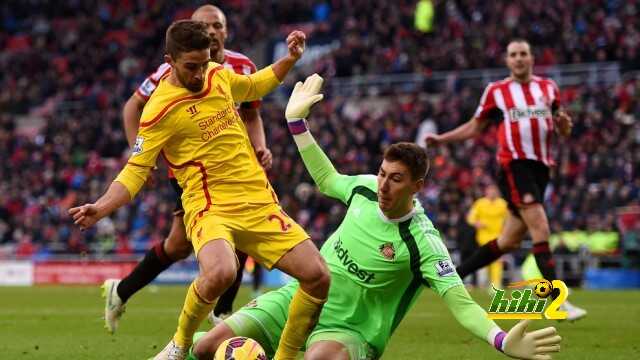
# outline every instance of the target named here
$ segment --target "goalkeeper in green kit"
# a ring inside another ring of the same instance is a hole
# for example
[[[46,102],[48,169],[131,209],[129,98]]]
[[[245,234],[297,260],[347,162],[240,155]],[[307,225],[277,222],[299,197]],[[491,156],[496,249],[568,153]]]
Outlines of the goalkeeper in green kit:
[[[350,176],[339,174],[308,130],[305,120],[311,106],[322,99],[320,92],[323,80],[315,73],[303,83],[296,84],[286,109],[288,125],[307,169],[323,194],[343,202],[349,208],[343,221],[322,247],[321,253],[329,267],[332,279],[328,298],[317,322],[306,343],[305,359],[358,360],[380,358],[392,334],[424,288],[429,286],[442,298],[456,319],[463,327],[508,356],[525,359],[551,359],[551,353],[559,351],[561,338],[552,327],[525,333],[527,321],[520,322],[507,333],[501,330],[471,298],[457,274],[439,234],[426,215],[420,203],[414,196],[423,186],[428,167],[428,159],[423,149],[411,143],[395,143],[386,150],[377,175]],[[191,359],[210,359],[219,344],[230,337],[243,336],[257,340],[271,357],[275,351],[285,324],[290,301],[298,286],[294,281],[279,289],[260,296],[204,335],[200,334],[192,349]]]

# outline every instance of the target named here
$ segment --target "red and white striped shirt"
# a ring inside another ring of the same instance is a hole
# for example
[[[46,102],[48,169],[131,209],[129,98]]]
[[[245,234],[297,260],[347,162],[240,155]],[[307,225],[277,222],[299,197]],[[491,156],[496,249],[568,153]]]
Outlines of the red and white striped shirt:
[[[224,61],[222,65],[227,68],[232,69],[235,73],[248,75],[257,71],[254,63],[246,56],[240,53],[225,49],[224,52]],[[155,90],[159,82],[162,78],[170,73],[172,67],[167,63],[163,63],[157,68],[155,72],[148,76],[140,85],[135,92],[146,102]],[[242,103],[241,108],[250,108],[254,109],[259,107],[262,101],[258,100],[252,102]]]
[[[475,114],[476,118],[481,121],[496,119],[500,120],[498,131],[499,145],[497,157],[499,163],[505,165],[516,159],[529,159],[543,162],[546,166],[552,166],[554,162],[551,152],[551,144],[554,127],[552,116],[553,111],[559,107],[559,90],[555,82],[551,79],[533,76],[529,83],[520,83],[510,78],[491,83],[486,87]]]

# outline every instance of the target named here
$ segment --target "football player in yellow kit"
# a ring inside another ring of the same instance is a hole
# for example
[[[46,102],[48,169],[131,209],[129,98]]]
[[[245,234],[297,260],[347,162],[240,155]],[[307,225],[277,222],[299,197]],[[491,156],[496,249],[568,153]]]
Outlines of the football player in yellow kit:
[[[299,31],[292,32],[287,38],[288,54],[272,65],[250,75],[239,75],[210,60],[209,46],[211,41],[204,23],[183,19],[172,24],[167,31],[165,60],[172,66],[172,71],[162,78],[143,111],[137,138],[129,161],[104,195],[93,204],[86,204],[69,210],[76,224],[85,229],[133,199],[144,183],[157,158],[161,153],[172,169],[183,192],[184,222],[188,237],[192,243],[199,263],[200,273],[189,288],[174,337],[154,359],[185,359],[194,332],[213,307],[217,298],[234,280],[238,264],[233,248],[242,250],[269,268],[277,267],[300,281],[300,288],[292,299],[286,324],[275,358],[281,360],[294,358],[316,322],[329,289],[329,275],[326,265],[305,231],[281,209],[277,197],[255,155],[245,127],[236,110],[235,103],[259,99],[275,89],[304,52],[305,34]]]

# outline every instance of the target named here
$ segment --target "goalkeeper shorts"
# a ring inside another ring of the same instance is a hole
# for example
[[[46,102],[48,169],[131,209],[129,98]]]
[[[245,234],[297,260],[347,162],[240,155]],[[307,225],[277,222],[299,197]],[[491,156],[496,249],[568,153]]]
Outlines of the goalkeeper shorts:
[[[252,301],[223,321],[229,326],[236,336],[249,337],[259,342],[265,350],[269,358],[273,358],[286,322],[289,304],[298,286],[296,282],[292,282],[281,288],[265,294]],[[374,350],[357,332],[342,328],[325,327],[319,324],[309,336],[306,342],[305,349],[309,349],[316,343],[322,341],[334,341],[343,345],[348,353],[350,360],[371,360],[376,359]]]

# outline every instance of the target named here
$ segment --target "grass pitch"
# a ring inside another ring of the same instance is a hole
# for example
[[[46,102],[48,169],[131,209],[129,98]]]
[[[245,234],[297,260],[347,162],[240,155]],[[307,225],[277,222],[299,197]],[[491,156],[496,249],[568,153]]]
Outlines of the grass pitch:
[[[131,299],[116,335],[109,335],[103,327],[102,314],[104,305],[97,287],[38,287],[30,288],[0,287],[0,359],[23,360],[34,359],[81,359],[85,360],[104,359],[149,359],[165,346],[175,329],[178,315],[182,305],[186,288],[182,286],[153,286],[142,291]],[[556,326],[563,338],[562,352],[553,359],[589,360],[594,359],[640,359],[640,291],[577,291],[571,292],[570,301],[589,310],[588,317],[575,323],[547,321],[533,321],[533,327]],[[425,290],[415,306],[403,321],[391,340],[383,360],[417,359],[506,359],[484,342],[477,339],[458,325],[441,300],[429,290]],[[486,306],[490,299],[484,290],[471,293],[482,306]],[[235,306],[241,306],[248,301],[249,291],[242,289]],[[515,321],[498,321],[507,330]]]

